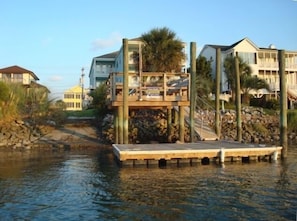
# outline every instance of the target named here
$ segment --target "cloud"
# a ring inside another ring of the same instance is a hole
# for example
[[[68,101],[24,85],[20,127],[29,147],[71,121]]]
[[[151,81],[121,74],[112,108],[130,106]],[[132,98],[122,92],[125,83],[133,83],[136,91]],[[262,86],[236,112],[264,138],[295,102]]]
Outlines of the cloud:
[[[120,33],[114,32],[108,37],[110,38],[104,39],[100,38],[96,39],[92,42],[92,50],[96,51],[102,49],[104,49],[115,46],[117,44],[121,43],[122,39]]]
[[[51,77],[50,75],[49,80],[54,82],[58,82],[64,79],[63,78],[63,77],[56,75],[52,76]]]

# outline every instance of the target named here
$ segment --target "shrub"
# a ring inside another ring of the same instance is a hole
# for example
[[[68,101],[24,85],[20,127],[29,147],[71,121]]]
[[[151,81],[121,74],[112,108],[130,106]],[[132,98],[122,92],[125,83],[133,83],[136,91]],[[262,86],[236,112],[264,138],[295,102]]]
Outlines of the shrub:
[[[288,131],[297,132],[297,110],[289,110],[287,114],[288,130]]]

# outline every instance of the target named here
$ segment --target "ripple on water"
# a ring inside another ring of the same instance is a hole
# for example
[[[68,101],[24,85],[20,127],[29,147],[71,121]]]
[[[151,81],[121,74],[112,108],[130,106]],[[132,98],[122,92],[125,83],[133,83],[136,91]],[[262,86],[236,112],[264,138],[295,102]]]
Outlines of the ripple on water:
[[[279,162],[275,163],[227,164],[223,167],[212,165],[192,167],[170,167],[164,169],[154,168],[118,168],[111,159],[110,152],[100,152],[80,153],[68,152],[44,156],[36,154],[30,157],[21,157],[16,160],[0,160],[0,216],[5,220],[119,220],[274,220],[294,220],[297,202],[296,192],[297,174],[297,157],[290,158],[284,163]],[[291,156],[297,156],[297,152]]]

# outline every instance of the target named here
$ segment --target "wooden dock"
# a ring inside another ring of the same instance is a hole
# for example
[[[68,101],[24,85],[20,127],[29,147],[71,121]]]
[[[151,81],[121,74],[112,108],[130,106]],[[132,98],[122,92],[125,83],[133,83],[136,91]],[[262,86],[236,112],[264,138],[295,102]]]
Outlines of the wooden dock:
[[[130,165],[130,166],[143,165],[149,166],[150,165],[161,165],[163,166],[169,164],[186,164],[190,165],[197,164],[208,164],[212,162],[220,163],[229,162],[270,161],[275,161],[280,158],[282,147],[278,146],[272,146],[252,144],[246,144],[237,142],[219,141],[200,141],[196,143],[187,143],[181,144],[173,143],[151,144],[113,144],[113,152],[116,159],[121,166]]]

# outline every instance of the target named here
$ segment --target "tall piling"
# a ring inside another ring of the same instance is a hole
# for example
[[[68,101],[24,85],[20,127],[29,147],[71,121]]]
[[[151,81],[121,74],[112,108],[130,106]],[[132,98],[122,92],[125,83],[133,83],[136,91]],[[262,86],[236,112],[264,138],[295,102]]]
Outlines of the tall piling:
[[[128,84],[129,79],[129,75],[128,60],[129,62],[128,55],[128,39],[123,39],[123,122],[123,143],[128,145],[129,139],[128,125],[129,115],[128,97],[129,89],[129,82]]]
[[[215,81],[216,83],[215,100],[215,127],[216,133],[218,137],[219,139],[220,137],[220,132],[221,134],[220,125],[220,99],[219,99],[221,88],[220,89],[221,75],[221,50],[222,49],[218,48],[216,50],[216,77]]]
[[[241,95],[240,80],[240,76],[239,63],[238,54],[236,54],[235,61],[234,60],[235,65],[236,81],[236,112],[237,130],[237,141],[241,142],[242,140],[242,129],[241,112]]]
[[[196,102],[196,44],[195,42],[191,42],[190,45],[190,73],[191,71],[190,80],[191,84],[190,85],[190,142],[194,142],[195,129],[194,125],[194,117]]]
[[[282,148],[282,152],[281,156],[283,159],[287,157],[288,135],[287,137],[287,105],[288,107],[287,100],[287,81],[285,71],[285,51],[283,50],[278,50],[279,73],[280,83],[280,139]]]

